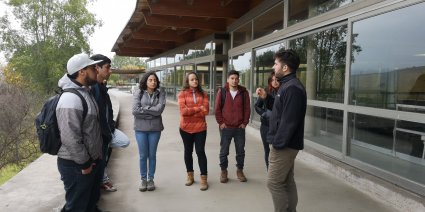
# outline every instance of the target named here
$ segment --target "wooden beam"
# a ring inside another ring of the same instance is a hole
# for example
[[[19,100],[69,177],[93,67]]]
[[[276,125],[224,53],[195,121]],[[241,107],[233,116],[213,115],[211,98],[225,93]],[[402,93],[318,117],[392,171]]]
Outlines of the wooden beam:
[[[183,42],[181,43],[187,42],[191,40],[191,36],[187,36],[179,35],[175,32],[169,31],[165,31],[160,33],[154,32],[151,31],[146,29],[142,29],[142,31],[132,33],[131,38],[134,39],[152,40],[157,41],[164,41]]]
[[[156,49],[164,50],[171,49],[175,47],[175,45],[170,42],[154,41],[149,41],[133,39],[130,39],[119,45],[120,48],[124,48],[129,47],[137,48]]]
[[[119,52],[136,52],[134,53],[140,52],[152,54],[157,54],[163,51],[164,50],[156,49],[140,48],[128,47],[124,47],[126,48],[120,48]]]
[[[151,57],[157,55],[155,54],[151,54],[139,52],[132,52],[122,51],[118,51],[117,50],[116,55],[121,56],[139,57]]]
[[[144,10],[143,13],[147,25],[154,26],[165,26],[173,28],[184,28],[199,29],[213,31],[226,31],[226,23],[224,19],[210,19],[199,17],[191,17],[183,16],[179,17],[168,15],[159,15],[151,14],[149,10]]]
[[[234,0],[227,4],[224,4],[220,1],[214,0],[200,0],[192,2],[192,4],[187,4],[187,2],[182,0],[179,1],[175,0],[162,0],[158,1],[148,0],[148,3],[152,14],[163,15],[187,16],[198,17],[228,18],[232,19],[236,19],[240,17],[244,14],[249,10],[249,3],[245,0]]]

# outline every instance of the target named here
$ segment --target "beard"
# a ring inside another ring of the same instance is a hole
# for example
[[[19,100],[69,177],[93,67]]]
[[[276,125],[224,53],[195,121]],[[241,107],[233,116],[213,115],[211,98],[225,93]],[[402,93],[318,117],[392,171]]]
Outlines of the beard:
[[[284,72],[282,71],[277,71],[279,72],[275,72],[275,77],[278,79],[280,79],[285,76]]]
[[[97,82],[97,80],[95,79],[91,79],[87,74],[85,79],[87,86],[91,86],[96,84]]]

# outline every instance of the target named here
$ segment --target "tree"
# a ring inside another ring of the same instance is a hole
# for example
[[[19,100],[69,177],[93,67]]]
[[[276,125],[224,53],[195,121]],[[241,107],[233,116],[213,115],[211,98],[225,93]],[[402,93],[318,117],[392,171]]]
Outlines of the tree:
[[[19,73],[13,72],[7,69],[2,69],[2,74],[0,77],[0,116],[2,121],[0,123],[0,170],[7,165],[14,164],[21,167],[35,159],[40,154],[38,150],[33,120],[37,109],[41,103],[39,96],[30,90],[26,82]]]
[[[125,69],[127,67],[137,68],[141,68],[146,67],[146,63],[145,62],[142,58],[136,57],[129,57],[119,56],[115,55],[112,59],[112,66],[115,68],[121,69]]]
[[[55,0],[10,0],[5,3],[12,8],[14,19],[20,26],[19,30],[13,28],[8,14],[0,18],[0,50],[4,51],[8,62],[8,66],[14,71],[21,73],[23,77],[37,88],[47,92],[52,91],[57,85],[58,79],[65,73],[67,60],[73,55],[82,51],[89,52],[88,38],[94,31],[95,27],[101,24],[86,8],[88,0],[71,0],[67,1]]]

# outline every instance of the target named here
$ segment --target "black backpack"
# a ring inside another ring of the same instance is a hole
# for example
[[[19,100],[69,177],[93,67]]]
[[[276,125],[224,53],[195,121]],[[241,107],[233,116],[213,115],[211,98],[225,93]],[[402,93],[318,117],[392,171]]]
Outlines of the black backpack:
[[[83,105],[83,122],[88,112],[88,106],[86,101],[82,95],[75,89],[65,89],[60,91],[55,95],[49,98],[44,104],[40,112],[37,116],[35,120],[35,124],[41,152],[46,153],[56,156],[61,146],[60,131],[58,128],[58,125],[56,115],[56,108],[59,100],[61,96],[64,92],[70,92],[80,97]]]

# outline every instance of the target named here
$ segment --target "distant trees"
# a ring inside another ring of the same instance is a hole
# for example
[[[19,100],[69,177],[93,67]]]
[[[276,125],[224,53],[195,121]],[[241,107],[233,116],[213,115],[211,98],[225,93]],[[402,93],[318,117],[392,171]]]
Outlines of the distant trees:
[[[67,1],[55,0],[10,0],[5,3],[12,9],[13,15],[7,14],[0,18],[0,50],[4,51],[11,71],[18,72],[28,81],[41,91],[48,92],[57,86],[58,79],[65,73],[67,60],[74,54],[83,51],[89,52],[88,38],[100,23],[86,8],[88,0],[71,0]],[[15,25],[19,25],[19,28],[14,28]]]
[[[37,94],[28,89],[28,85],[21,75],[12,72],[6,69],[2,71],[2,75],[0,78],[0,140],[0,170],[4,167],[11,164],[22,166],[34,160],[39,154],[36,136],[35,137],[34,121],[34,117],[37,111],[35,111],[41,103]]]
[[[3,0],[11,9],[12,14],[6,14],[0,18],[0,49],[5,55],[8,64],[0,69],[0,170],[9,165],[17,165],[22,167],[36,158],[40,154],[34,126],[34,118],[47,94],[52,92],[57,86],[58,79],[65,73],[67,60],[73,55],[82,51],[89,52],[88,38],[94,31],[95,27],[102,24],[85,8],[90,0]]]

